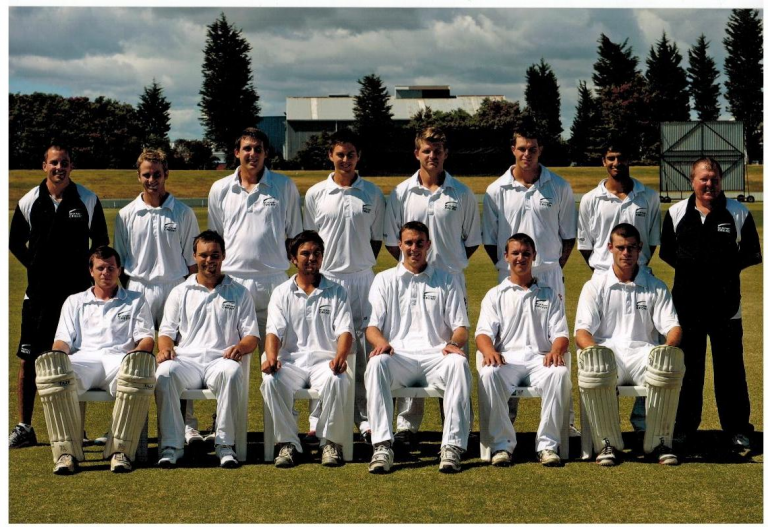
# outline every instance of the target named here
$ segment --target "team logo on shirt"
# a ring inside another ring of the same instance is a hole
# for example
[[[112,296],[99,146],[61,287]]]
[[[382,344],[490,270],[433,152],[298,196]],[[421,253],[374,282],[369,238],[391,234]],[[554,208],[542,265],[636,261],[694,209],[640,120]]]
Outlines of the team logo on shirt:
[[[120,321],[126,321],[130,320],[130,313],[129,309],[124,311],[120,312],[116,315],[116,318]]]
[[[176,232],[178,228],[178,224],[174,222],[167,222],[162,228],[166,231],[172,232]]]
[[[635,212],[636,217],[646,217],[647,215],[647,209],[645,208],[638,208]]]
[[[277,199],[267,196],[263,201],[263,205],[266,207],[277,207],[279,203]]]
[[[540,198],[540,206],[548,208],[552,208],[553,204],[552,200],[548,198]]]
[[[445,209],[454,211],[458,210],[458,202],[456,201],[450,201],[445,203]]]
[[[363,204],[362,207],[362,211],[367,214],[371,213],[372,209],[371,205],[367,204]]]
[[[730,234],[731,232],[731,228],[730,224],[726,223],[722,223],[724,224],[718,224],[717,229],[718,233],[719,232]]]
[[[537,309],[544,310],[548,309],[549,305],[549,301],[545,299],[536,299],[535,302],[535,308]]]
[[[646,301],[640,300],[636,302],[636,309],[639,310],[647,311],[647,305]]]
[[[82,211],[77,209],[74,209],[69,211],[69,219],[81,219],[84,217]]]
[[[223,308],[227,310],[234,310],[236,306],[235,302],[231,301],[224,301],[222,305]]]
[[[429,292],[425,292],[423,295],[423,299],[425,300],[436,301],[437,299],[437,294]]]
[[[331,306],[329,305],[322,305],[318,307],[318,312],[323,315],[330,315],[331,313]]]

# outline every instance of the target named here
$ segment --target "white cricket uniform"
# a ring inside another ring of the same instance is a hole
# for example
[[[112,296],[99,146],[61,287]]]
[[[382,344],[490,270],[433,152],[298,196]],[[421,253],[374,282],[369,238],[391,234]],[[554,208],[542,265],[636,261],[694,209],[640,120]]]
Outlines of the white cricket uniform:
[[[606,179],[602,180],[597,187],[584,195],[579,204],[578,238],[577,246],[578,250],[592,250],[588,265],[596,271],[604,272],[612,268],[613,258],[607,246],[610,240],[610,232],[618,223],[629,223],[638,229],[643,245],[638,262],[640,266],[647,266],[651,258],[651,247],[659,246],[661,225],[660,202],[658,193],[632,177],[634,188],[623,200],[607,190],[605,186]]]
[[[162,319],[164,304],[173,287],[182,282],[189,273],[189,267],[195,265],[193,250],[193,240],[200,232],[197,220],[192,209],[169,194],[160,207],[154,207],[144,202],[140,193],[136,199],[121,209],[115,219],[115,249],[119,253],[125,273],[130,277],[127,288],[144,294],[150,306],[155,326],[158,327]]]
[[[664,336],[675,327],[680,325],[671,295],[665,283],[651,274],[647,267],[640,267],[633,282],[620,283],[613,270],[595,274],[583,287],[578,303],[574,332],[583,329],[592,334],[596,344],[610,348],[614,353],[618,371],[618,385],[643,385],[648,355],[652,348],[665,342]]]
[[[343,410],[351,377],[350,372],[336,375],[328,365],[336,355],[338,339],[345,333],[354,334],[354,328],[346,291],[343,286],[325,277],[321,278],[319,286],[308,295],[297,285],[294,277],[276,288],[270,301],[267,332],[277,336],[282,344],[277,357],[282,366],[275,374],[265,374],[260,388],[265,403],[273,415],[276,443],[293,443],[298,451],[302,452],[294,408],[294,395],[297,390],[305,388],[318,389],[322,410],[319,416],[316,431],[322,445],[329,441],[339,444],[344,441],[344,421]]]
[[[560,427],[564,413],[569,410],[564,404],[572,388],[569,371],[566,366],[544,366],[543,358],[551,349],[553,342],[560,337],[569,338],[563,303],[552,288],[535,282],[527,289],[506,280],[488,292],[482,302],[475,335],[485,335],[491,338],[495,349],[501,353],[507,363],[500,366],[484,366],[479,373],[479,400],[489,416],[487,433],[492,452],[503,450],[513,452],[516,445],[516,434],[508,413],[508,400],[518,386],[532,386],[542,397],[540,420],[537,436],[536,450],[541,451],[546,449],[557,450],[560,444]],[[566,354],[565,361],[571,358]]]
[[[217,397],[216,444],[234,445],[235,425],[239,405],[244,403],[239,397],[243,381],[241,362],[223,358],[223,352],[248,335],[260,337],[251,296],[245,288],[227,275],[212,291],[198,283],[196,273],[173,289],[167,300],[159,335],[168,337],[177,343],[175,359],[162,362],[156,369],[157,383],[155,394],[158,410],[158,424],[162,438],[161,447],[184,448],[184,420],[180,408],[180,395],[186,389],[209,388]]]
[[[484,244],[497,246],[497,265],[499,283],[509,276],[509,268],[504,256],[505,245],[511,235],[522,232],[530,236],[536,244],[537,255],[533,268],[533,274],[557,293],[564,302],[565,294],[562,270],[558,262],[562,254],[562,240],[576,239],[577,228],[575,200],[569,183],[542,165],[539,179],[529,187],[515,180],[513,175],[514,165],[488,187],[483,200],[482,228]]]
[[[432,385],[444,391],[443,405],[445,412],[442,441],[443,446],[450,445],[466,449],[471,424],[470,415],[471,375],[466,357],[456,354],[443,355],[442,351],[456,329],[469,326],[465,304],[453,277],[448,273],[429,264],[422,273],[412,274],[402,264],[380,273],[374,279],[369,298],[371,310],[368,326],[376,326],[394,349],[393,355],[383,354],[370,358],[365,375],[365,380],[368,397],[368,415],[371,426],[373,444],[393,440],[392,420],[394,408],[391,393],[392,388]]]
[[[285,240],[299,234],[302,229],[299,194],[296,186],[288,176],[273,172],[266,168],[259,183],[248,193],[241,184],[239,166],[233,174],[217,181],[211,187],[208,204],[208,228],[217,231],[225,240],[226,257],[221,270],[246,287],[252,295],[261,334],[265,334],[267,311],[270,296],[275,287],[286,280],[290,264],[285,247]]]
[[[154,338],[154,328],[148,303],[141,294],[118,287],[117,293],[112,299],[102,300],[95,297],[92,288],[68,297],[62,308],[54,340],[65,342],[70,348],[70,358],[77,381],[77,389],[79,396],[90,389],[98,388],[109,392],[112,396],[116,396],[117,380],[120,364],[125,354],[135,349],[137,344],[144,338]]]
[[[325,244],[322,272],[325,276],[339,283],[346,288],[353,318],[356,341],[355,404],[355,421],[361,432],[368,430],[364,376],[367,357],[364,329],[367,325],[366,319],[368,296],[374,275],[372,269],[377,262],[371,246],[371,241],[381,241],[383,237],[385,206],[384,196],[378,186],[358,176],[349,187],[342,187],[334,182],[332,172],[327,179],[313,186],[307,191],[304,201],[304,229],[317,230]],[[310,429],[316,430],[316,417],[310,417]]]

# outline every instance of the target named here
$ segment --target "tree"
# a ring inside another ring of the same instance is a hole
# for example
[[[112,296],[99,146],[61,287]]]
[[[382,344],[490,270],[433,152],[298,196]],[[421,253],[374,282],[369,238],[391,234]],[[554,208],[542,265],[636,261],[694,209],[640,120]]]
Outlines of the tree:
[[[137,108],[138,119],[140,128],[140,140],[143,148],[161,148],[168,154],[170,150],[170,141],[168,135],[171,127],[170,120],[170,112],[171,104],[163,93],[163,88],[153,79],[152,84],[144,88],[144,92],[140,96],[140,101]]]
[[[553,145],[557,143],[563,130],[560,116],[561,102],[557,78],[549,65],[542,58],[539,64],[533,64],[526,70],[526,78],[525,99],[528,112],[542,136],[542,145]]]
[[[688,52],[689,65],[688,70],[689,91],[693,98],[693,107],[701,121],[713,121],[719,119],[720,111],[718,100],[720,95],[720,86],[715,81],[719,75],[713,59],[706,54],[709,44],[702,33],[696,43]]]
[[[208,141],[179,139],[174,142],[172,153],[172,160],[170,168],[180,170],[208,170],[215,167],[215,163],[213,157],[213,149]]]
[[[393,116],[392,109],[386,89],[381,78],[374,74],[370,74],[357,81],[360,86],[359,94],[354,97],[354,113],[355,119],[353,127],[360,136],[364,149],[369,146],[376,148],[389,136],[393,128]]]
[[[237,136],[244,128],[256,125],[260,115],[259,97],[253,84],[250,53],[252,47],[243,36],[242,31],[229,24],[223,12],[218,19],[208,26],[202,71],[203,83],[200,91],[201,99],[199,105],[202,115],[200,120],[205,129],[205,136],[216,148],[225,152],[228,165],[232,165],[234,160],[233,145]]]
[[[761,129],[763,121],[763,95],[762,91],[763,75],[763,26],[757,10],[745,9],[735,9],[730,16],[726,28],[726,36],[723,42],[727,52],[724,67],[727,78],[725,85],[725,96],[729,104],[729,111],[735,119],[744,122],[748,154],[751,159],[762,159],[763,154]]]
[[[295,160],[299,165],[302,170],[319,170],[327,168],[330,164],[328,157],[328,146],[330,142],[330,132],[323,131],[319,134],[312,134],[301,149],[296,153]]]
[[[664,121],[690,121],[690,113],[688,84],[685,70],[681,67],[682,57],[676,44],[668,40],[664,31],[661,38],[650,50],[646,63],[647,67],[646,77],[651,105],[648,110],[652,121],[658,123]]]
[[[639,74],[638,69],[639,59],[632,55],[632,48],[628,44],[628,39],[620,44],[612,42],[605,34],[601,34],[598,40],[598,59],[594,66],[594,71],[592,79],[599,96],[602,96],[602,92],[611,88],[633,82]]]
[[[599,110],[596,99],[587,85],[586,81],[579,81],[577,108],[573,123],[570,129],[571,135],[568,141],[570,157],[572,161],[580,165],[591,165],[599,161],[601,153],[597,147],[595,136],[599,122]]]

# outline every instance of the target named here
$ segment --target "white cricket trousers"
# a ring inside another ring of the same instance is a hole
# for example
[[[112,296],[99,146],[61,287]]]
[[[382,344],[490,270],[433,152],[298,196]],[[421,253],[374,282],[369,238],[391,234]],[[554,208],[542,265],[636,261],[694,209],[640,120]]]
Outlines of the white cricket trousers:
[[[567,366],[553,366],[547,367],[543,365],[543,355],[531,352],[502,352],[506,364],[499,366],[483,366],[479,373],[479,402],[481,409],[488,417],[488,441],[491,446],[491,451],[504,450],[512,453],[517,445],[516,433],[508,412],[508,401],[516,388],[530,386],[541,395],[541,411],[539,427],[537,431],[536,444],[537,452],[547,449],[558,451],[560,440],[560,430],[564,411],[568,411],[564,404],[573,387]],[[571,360],[568,352],[564,357],[565,361]]]
[[[73,353],[69,356],[76,379],[78,396],[91,389],[101,389],[110,393],[113,397],[116,396],[117,376],[122,361],[125,356],[125,353],[106,353],[102,351],[91,351],[85,352],[79,351]]]
[[[130,277],[126,289],[128,290],[142,293],[149,304],[155,328],[159,328],[161,323],[167,298],[173,288],[184,281],[183,277],[170,282],[160,283],[152,283],[141,280],[134,277]]]
[[[170,447],[183,448],[185,443],[185,428],[184,417],[181,412],[180,396],[184,390],[209,388],[216,396],[217,404],[216,434],[215,445],[235,445],[236,425],[241,393],[243,386],[243,374],[240,362],[221,357],[208,362],[203,362],[196,358],[178,356],[172,360],[167,360],[158,365],[156,372],[157,381],[155,394],[158,411],[158,428],[162,439],[159,448]]]
[[[394,440],[392,425],[394,408],[391,392],[395,388],[433,386],[444,391],[443,404],[445,416],[443,427],[442,446],[451,445],[466,450],[471,423],[470,418],[471,375],[467,358],[457,354],[444,355],[440,352],[413,355],[395,352],[393,355],[381,354],[370,358],[365,374],[365,383],[368,395],[368,415],[372,433],[372,444]]]
[[[276,287],[284,282],[289,278],[286,272],[280,272],[272,274],[255,277],[241,277],[228,272],[232,279],[244,286],[250,293],[253,300],[260,334],[259,351],[263,353],[264,342],[266,339],[266,327],[269,301],[272,293]]]
[[[299,389],[314,388],[320,393],[321,409],[318,419],[316,431],[322,446],[328,441],[339,444],[345,440],[344,409],[347,403],[347,395],[351,379],[350,373],[335,374],[330,368],[328,360],[324,360],[306,368],[292,363],[282,363],[281,369],[274,373],[264,375],[260,388],[264,402],[273,416],[273,426],[276,443],[293,443],[299,452],[303,451],[298,435],[297,413],[294,409],[294,395]]]

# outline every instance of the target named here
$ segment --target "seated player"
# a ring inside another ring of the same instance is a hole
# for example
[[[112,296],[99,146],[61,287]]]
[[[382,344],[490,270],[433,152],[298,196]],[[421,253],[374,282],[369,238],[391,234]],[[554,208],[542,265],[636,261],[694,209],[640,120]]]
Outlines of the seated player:
[[[470,407],[471,375],[466,355],[462,349],[467,340],[469,323],[464,302],[463,288],[450,274],[426,262],[430,245],[427,225],[417,221],[404,223],[399,232],[399,248],[404,258],[396,267],[382,272],[375,277],[369,297],[371,309],[366,335],[372,347],[365,375],[365,383],[368,396],[368,413],[374,450],[368,471],[375,474],[390,472],[393,462],[393,402],[391,392],[393,388],[435,385],[444,392],[443,405],[445,413],[439,470],[448,473],[461,471],[460,457],[466,449],[470,427]]]
[[[558,466],[561,462],[558,452],[560,444],[560,430],[566,403],[572,387],[568,367],[568,332],[564,308],[558,294],[548,286],[539,284],[532,274],[532,266],[536,256],[535,242],[525,233],[516,233],[507,240],[504,257],[509,265],[509,276],[485,295],[476,329],[477,350],[483,354],[483,367],[479,373],[479,403],[488,416],[488,429],[480,432],[487,435],[492,453],[491,463],[495,466],[509,466],[516,443],[516,434],[508,412],[507,402],[517,386],[532,386],[540,392],[542,397],[540,423],[536,439],[538,456],[543,466]]]
[[[154,347],[154,330],[149,305],[140,293],[124,290],[119,284],[121,267],[119,254],[109,246],[99,246],[89,258],[89,268],[94,286],[85,291],[68,297],[62,309],[52,351],[44,353],[36,360],[36,381],[44,411],[55,464],[54,473],[60,475],[73,474],[84,457],[82,448],[83,432],[78,396],[91,389],[102,389],[116,397],[111,427],[104,450],[104,459],[111,459],[111,472],[130,472],[142,429],[146,420],[154,384],[155,361],[152,351]]]
[[[156,402],[158,407],[158,427],[161,438],[158,466],[172,468],[182,456],[185,439],[185,423],[181,410],[180,397],[183,390],[208,388],[216,395],[217,409],[215,449],[222,468],[235,468],[239,463],[234,449],[236,433],[236,418],[240,405],[246,403],[240,399],[243,382],[241,359],[254,351],[260,341],[253,301],[247,289],[220,272],[225,255],[224,239],[216,232],[208,230],[194,238],[193,249],[198,271],[172,290],[166,302],[163,320],[159,330]]]
[[[608,246],[613,258],[612,268],[604,273],[594,275],[583,287],[578,304],[575,326],[576,342],[580,349],[578,357],[578,376],[581,396],[591,428],[597,463],[602,466],[616,465],[618,453],[623,449],[615,385],[645,385],[648,391],[646,402],[646,426],[643,445],[644,453],[653,455],[662,465],[676,465],[680,462],[671,447],[675,417],[684,370],[683,352],[678,347],[682,334],[671,296],[664,282],[653,276],[647,267],[639,267],[638,260],[642,247],[639,231],[631,224],[621,223],[612,229]]]
[[[322,466],[339,466],[342,461],[342,441],[345,432],[343,410],[346,404],[350,382],[346,360],[352,346],[354,330],[346,289],[341,285],[324,277],[320,271],[323,260],[324,243],[317,231],[306,230],[287,242],[288,253],[298,272],[294,277],[276,287],[269,301],[264,363],[261,369],[265,374],[261,386],[263,398],[273,417],[275,435],[280,451],[275,460],[275,467],[285,468],[294,467],[302,448],[298,435],[298,427],[293,411],[295,391],[304,388],[318,389],[321,399],[321,409],[315,430],[322,449]]]

